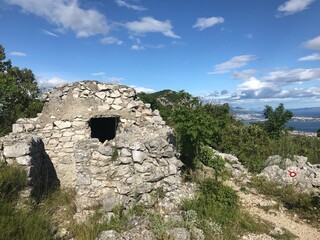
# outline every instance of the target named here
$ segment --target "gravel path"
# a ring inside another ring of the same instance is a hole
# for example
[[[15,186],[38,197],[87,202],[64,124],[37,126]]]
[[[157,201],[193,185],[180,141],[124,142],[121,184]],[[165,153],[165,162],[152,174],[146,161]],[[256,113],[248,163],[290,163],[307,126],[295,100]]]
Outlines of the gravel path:
[[[234,182],[228,181],[227,184],[234,189],[237,190],[241,200],[246,209],[253,215],[272,223],[277,227],[286,229],[297,236],[298,236],[298,239],[307,240],[320,240],[320,231],[305,223],[300,220],[296,219],[294,221],[293,217],[280,210],[273,210],[268,213],[259,207],[264,206],[276,205],[276,201],[266,199],[263,195],[257,194],[257,195],[250,193],[246,193],[239,191],[240,187],[234,184]]]

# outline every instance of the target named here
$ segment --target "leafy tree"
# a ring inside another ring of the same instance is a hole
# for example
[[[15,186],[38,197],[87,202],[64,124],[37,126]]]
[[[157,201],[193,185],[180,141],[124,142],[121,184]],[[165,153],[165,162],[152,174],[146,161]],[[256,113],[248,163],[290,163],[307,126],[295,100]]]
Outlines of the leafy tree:
[[[14,122],[19,118],[26,117],[35,117],[37,112],[40,112],[42,108],[42,104],[38,98],[39,90],[37,83],[33,74],[31,70],[27,69],[20,69],[17,67],[13,67],[10,60],[5,61],[6,56],[4,47],[0,44],[0,136],[6,134],[11,131],[11,127]]]
[[[282,133],[286,130],[285,125],[293,116],[293,113],[290,111],[285,109],[283,104],[281,103],[279,106],[274,109],[271,106],[267,105],[265,106],[264,113],[265,118],[267,119],[265,123],[265,128],[271,137],[275,138],[279,138]]]

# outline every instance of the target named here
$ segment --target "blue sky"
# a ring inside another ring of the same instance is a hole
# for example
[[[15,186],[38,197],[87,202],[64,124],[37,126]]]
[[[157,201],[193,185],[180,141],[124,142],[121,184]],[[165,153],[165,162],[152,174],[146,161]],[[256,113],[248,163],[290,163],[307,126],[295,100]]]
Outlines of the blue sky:
[[[150,91],[157,91],[165,89],[183,90],[216,102],[229,102],[231,105],[254,109],[261,108],[267,104],[274,106],[283,101],[287,108],[320,107],[320,0],[164,0],[160,1],[150,0],[0,0],[0,42],[6,49],[7,56],[16,66],[30,68],[34,73],[41,86],[51,86],[62,83],[90,79],[118,83],[135,87],[139,90]]]

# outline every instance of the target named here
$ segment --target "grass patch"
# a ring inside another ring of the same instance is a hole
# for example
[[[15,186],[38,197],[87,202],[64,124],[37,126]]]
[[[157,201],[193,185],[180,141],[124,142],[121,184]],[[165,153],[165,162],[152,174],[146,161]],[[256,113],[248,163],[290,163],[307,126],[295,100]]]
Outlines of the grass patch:
[[[29,211],[29,208],[17,208],[19,197],[19,191],[25,187],[27,183],[26,171],[16,166],[9,166],[1,162],[0,167],[0,219],[1,239],[7,240],[16,239],[27,239],[42,240],[51,239],[51,236],[48,219],[42,211]]]
[[[203,230],[208,239],[237,239],[237,236],[246,232],[254,232],[256,233],[265,232],[269,229],[269,225],[265,224],[264,222],[260,222],[256,220],[248,213],[242,210],[239,200],[239,197],[233,189],[225,185],[221,182],[213,179],[206,179],[200,184],[197,198],[185,201],[182,206],[182,209],[187,212],[187,216],[184,220],[191,226],[197,227]]]
[[[273,197],[277,200],[282,202],[285,207],[290,211],[298,214],[300,218],[308,220],[311,224],[318,228],[320,227],[319,219],[320,219],[320,195],[298,192],[292,185],[282,186],[274,182],[269,181],[263,177],[254,177],[251,183],[252,187],[256,188],[259,193]]]

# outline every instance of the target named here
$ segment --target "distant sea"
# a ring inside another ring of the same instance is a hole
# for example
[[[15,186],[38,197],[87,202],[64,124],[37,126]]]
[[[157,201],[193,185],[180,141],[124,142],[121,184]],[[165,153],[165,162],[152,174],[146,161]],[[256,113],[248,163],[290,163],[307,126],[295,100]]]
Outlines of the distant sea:
[[[289,121],[286,125],[289,127],[294,127],[296,131],[311,132],[316,133],[320,128],[320,121]],[[244,123],[247,124],[251,122],[257,122],[254,120],[243,120]]]

